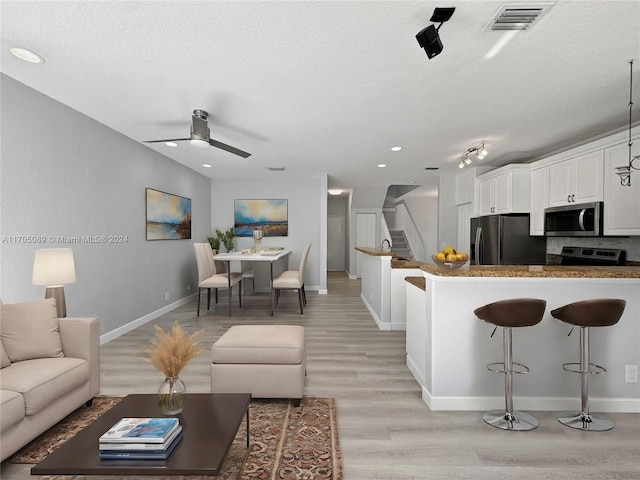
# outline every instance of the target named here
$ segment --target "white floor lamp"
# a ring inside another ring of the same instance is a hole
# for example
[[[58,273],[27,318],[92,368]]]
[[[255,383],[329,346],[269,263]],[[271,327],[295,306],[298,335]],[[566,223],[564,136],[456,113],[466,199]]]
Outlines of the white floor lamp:
[[[57,315],[60,319],[66,317],[66,304],[64,290],[64,285],[76,282],[73,251],[69,248],[57,248],[55,249],[40,249],[35,252],[32,282],[35,285],[41,285],[46,286],[45,298],[54,298],[56,302]]]

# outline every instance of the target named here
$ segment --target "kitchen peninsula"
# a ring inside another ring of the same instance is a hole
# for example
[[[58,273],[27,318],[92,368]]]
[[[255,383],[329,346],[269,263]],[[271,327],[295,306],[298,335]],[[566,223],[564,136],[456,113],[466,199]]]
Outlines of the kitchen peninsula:
[[[411,260],[400,259],[391,251],[365,247],[356,247],[362,267],[361,299],[369,311],[380,330],[406,330],[406,286],[405,277],[418,275],[422,275],[420,268],[424,263]]]
[[[562,363],[579,361],[579,332],[577,328],[568,338],[570,327],[549,315],[550,310],[572,302],[593,298],[621,298],[627,301],[626,309],[618,324],[610,327],[593,328],[591,334],[591,361],[606,368],[607,374],[595,376],[591,382],[591,411],[640,413],[640,384],[625,382],[625,366],[640,364],[640,267],[498,266],[468,266],[455,270],[424,264],[420,266],[421,275],[407,279],[406,297],[407,365],[421,386],[423,399],[432,410],[484,410],[503,407],[504,376],[487,371],[486,364],[502,360],[502,334],[491,335],[494,327],[477,318],[473,312],[478,307],[499,300],[520,297],[540,298],[548,301],[543,321],[534,327],[513,330],[514,360],[529,366],[531,370],[528,375],[518,375],[514,381],[514,397],[519,410],[565,410],[580,407],[580,376],[563,371]]]

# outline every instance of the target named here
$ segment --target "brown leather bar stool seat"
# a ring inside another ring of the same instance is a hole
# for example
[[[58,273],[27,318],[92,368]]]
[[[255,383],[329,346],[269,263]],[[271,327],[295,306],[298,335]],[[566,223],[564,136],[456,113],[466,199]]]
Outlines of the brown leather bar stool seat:
[[[614,422],[608,418],[602,415],[590,413],[589,406],[589,387],[590,375],[606,373],[604,367],[590,363],[590,327],[602,327],[615,325],[621,317],[626,306],[626,301],[621,299],[590,299],[569,304],[551,311],[552,316],[566,323],[580,327],[580,363],[564,363],[563,368],[569,372],[581,374],[581,411],[575,411],[561,412],[557,418],[560,423],[572,428],[590,431],[605,431],[614,428]]]
[[[529,372],[529,367],[513,361],[512,350],[512,328],[534,326],[542,320],[547,301],[533,298],[516,298],[491,303],[478,308],[474,312],[476,316],[485,321],[503,329],[503,362],[498,362],[487,365],[488,370],[505,374],[505,410],[492,410],[484,413],[483,418],[486,423],[494,427],[505,430],[524,431],[535,429],[538,425],[538,421],[531,415],[520,411],[513,411],[513,374],[523,374]],[[514,366],[520,368],[514,371]]]

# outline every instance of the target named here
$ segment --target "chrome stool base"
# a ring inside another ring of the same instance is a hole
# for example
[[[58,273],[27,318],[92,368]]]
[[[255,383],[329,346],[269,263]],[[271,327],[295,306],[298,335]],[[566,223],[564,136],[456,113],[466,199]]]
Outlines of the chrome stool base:
[[[535,429],[538,425],[537,419],[526,413],[519,411],[515,411],[510,413],[503,410],[492,410],[483,414],[483,420],[489,425],[499,429],[517,431],[526,431]]]
[[[613,429],[614,425],[614,422],[605,416],[598,414],[575,411],[565,411],[558,414],[557,419],[560,423],[571,428],[587,431],[607,431]]]

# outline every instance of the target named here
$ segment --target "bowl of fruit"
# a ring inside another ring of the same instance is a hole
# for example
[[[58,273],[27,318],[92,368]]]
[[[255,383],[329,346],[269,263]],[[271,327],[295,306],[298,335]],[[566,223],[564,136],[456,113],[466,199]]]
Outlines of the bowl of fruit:
[[[431,256],[435,264],[444,268],[454,269],[459,268],[466,264],[469,258],[468,254],[464,252],[457,252],[452,246],[447,246],[439,252]]]

